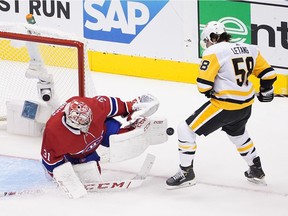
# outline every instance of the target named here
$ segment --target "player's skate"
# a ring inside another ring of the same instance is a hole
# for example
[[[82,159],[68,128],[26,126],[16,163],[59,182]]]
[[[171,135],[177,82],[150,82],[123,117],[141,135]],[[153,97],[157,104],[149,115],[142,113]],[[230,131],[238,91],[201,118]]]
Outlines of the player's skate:
[[[245,172],[244,174],[248,181],[252,182],[256,184],[258,184],[267,185],[264,179],[265,175],[264,171],[262,170],[261,163],[259,156],[255,158],[254,157],[253,162],[254,164],[248,168],[250,169],[246,171]]]
[[[185,187],[192,186],[196,184],[194,171],[192,165],[188,167],[182,167],[180,164],[180,168],[178,172],[173,176],[166,180],[167,188],[168,189],[175,189]]]

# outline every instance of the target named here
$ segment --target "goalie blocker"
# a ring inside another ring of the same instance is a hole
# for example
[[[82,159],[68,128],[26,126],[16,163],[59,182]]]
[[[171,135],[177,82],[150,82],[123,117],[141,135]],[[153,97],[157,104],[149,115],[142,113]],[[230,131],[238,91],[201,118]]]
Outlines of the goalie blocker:
[[[133,125],[135,129],[127,133],[111,135],[109,138],[110,139],[109,156],[109,162],[117,162],[133,158],[138,156],[144,152],[150,144],[151,145],[160,144],[165,142],[169,139],[166,132],[167,126],[167,120],[162,117],[155,117],[145,118],[141,117],[136,119]]]

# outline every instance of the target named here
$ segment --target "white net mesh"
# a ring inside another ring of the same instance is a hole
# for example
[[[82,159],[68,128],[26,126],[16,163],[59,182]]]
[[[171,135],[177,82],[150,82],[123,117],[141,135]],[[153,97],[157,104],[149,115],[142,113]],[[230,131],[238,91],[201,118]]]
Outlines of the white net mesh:
[[[86,49],[84,49],[84,55],[80,61],[83,61],[84,65],[84,71],[82,79],[84,79],[84,86],[79,85],[79,55],[77,48],[66,44],[58,45],[49,42],[49,44],[43,42],[39,43],[30,42],[19,40],[19,34],[30,35],[40,37],[47,37],[57,39],[71,40],[83,43],[85,48],[85,41],[74,36],[72,36],[62,32],[27,24],[22,24],[0,23],[0,120],[4,120],[7,114],[6,105],[6,101],[11,100],[30,100],[43,102],[39,96],[37,89],[37,85],[38,79],[26,78],[25,74],[30,65],[35,59],[31,57],[31,53],[27,48],[27,44],[32,44],[40,52],[40,59],[46,71],[53,76],[54,86],[54,95],[58,100],[59,105],[72,96],[79,95],[79,88],[83,88],[82,91],[87,96],[94,96],[96,92],[89,68]],[[1,37],[1,32],[12,32],[15,39],[9,39]]]

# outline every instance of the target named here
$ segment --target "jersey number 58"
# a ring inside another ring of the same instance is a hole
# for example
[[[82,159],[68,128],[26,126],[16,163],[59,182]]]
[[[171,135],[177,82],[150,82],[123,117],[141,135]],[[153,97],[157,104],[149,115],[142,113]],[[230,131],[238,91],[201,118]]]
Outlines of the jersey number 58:
[[[239,86],[243,86],[244,82],[247,86],[248,84],[248,78],[252,72],[254,67],[254,62],[252,57],[250,56],[251,57],[247,57],[244,59],[241,57],[233,59],[232,60],[234,68],[237,83]],[[239,65],[240,64],[242,63],[245,62],[246,68],[240,68]]]

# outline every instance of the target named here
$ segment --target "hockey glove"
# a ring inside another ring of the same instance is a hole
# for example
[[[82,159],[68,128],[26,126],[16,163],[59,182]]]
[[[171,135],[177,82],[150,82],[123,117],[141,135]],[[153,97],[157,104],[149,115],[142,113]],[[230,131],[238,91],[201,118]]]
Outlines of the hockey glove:
[[[157,111],[159,106],[159,102],[158,99],[150,94],[145,94],[138,97],[132,101],[131,102],[127,102],[127,105],[128,109],[127,110],[129,114],[127,118],[128,121],[139,116],[143,117],[147,117],[152,115],[153,114]]]
[[[271,102],[274,98],[274,90],[273,86],[271,89],[265,89],[261,87],[260,86],[260,91],[257,95],[258,100],[261,102]]]
[[[129,101],[125,103],[126,105],[127,114],[126,115],[122,115],[123,118],[126,118],[127,116],[127,121],[131,120],[131,117],[134,111],[133,105],[140,102],[140,97],[138,97],[136,98],[131,101]]]
[[[210,91],[207,91],[204,93],[207,98],[211,98],[214,94],[216,92],[212,89],[208,90]]]

